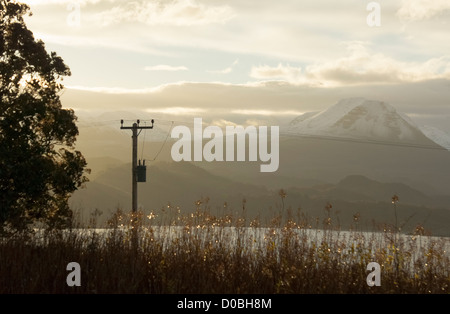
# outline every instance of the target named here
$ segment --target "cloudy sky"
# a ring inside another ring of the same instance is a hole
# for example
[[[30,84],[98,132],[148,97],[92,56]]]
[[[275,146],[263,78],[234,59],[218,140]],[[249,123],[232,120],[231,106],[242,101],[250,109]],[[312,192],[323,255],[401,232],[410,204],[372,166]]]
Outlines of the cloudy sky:
[[[235,0],[227,1],[211,0],[131,1],[109,0],[22,0],[30,5],[33,15],[26,20],[35,37],[42,39],[49,50],[57,52],[71,69],[73,75],[64,80],[66,90],[63,96],[64,105],[75,108],[79,112],[143,110],[155,115],[207,116],[212,119],[227,121],[239,118],[293,117],[306,111],[321,110],[346,97],[363,97],[387,101],[399,110],[408,114],[421,123],[432,123],[450,133],[450,50],[448,43],[450,32],[450,2],[446,0],[382,0],[374,2],[359,0],[279,0]],[[380,10],[380,26],[370,26],[376,21],[377,3]]]

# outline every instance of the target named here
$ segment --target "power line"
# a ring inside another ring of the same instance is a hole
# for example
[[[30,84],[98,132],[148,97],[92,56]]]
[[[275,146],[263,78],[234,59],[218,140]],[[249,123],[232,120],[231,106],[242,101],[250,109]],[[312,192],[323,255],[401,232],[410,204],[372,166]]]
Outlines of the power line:
[[[82,127],[85,128],[98,127],[116,124],[121,121],[119,120],[104,120],[102,121],[93,121],[95,122],[89,121],[85,121],[77,122],[77,125]]]
[[[142,146],[141,158],[143,161],[143,157],[145,144],[146,130],[148,129],[144,129],[143,143]],[[144,122],[144,123],[146,127],[146,122]]]
[[[436,146],[421,144],[407,143],[397,142],[382,140],[378,140],[362,139],[347,137],[320,135],[316,135],[304,133],[300,133],[289,131],[281,131],[280,135],[292,137],[297,137],[314,139],[335,141],[340,142],[346,142],[368,144],[392,146],[401,147],[421,149],[437,150],[444,151],[448,151],[447,149],[436,144]],[[170,123],[170,129],[164,141],[163,147],[165,145],[168,139],[171,130],[175,124],[186,125],[192,125],[195,123],[192,121],[187,121],[160,119],[155,119],[159,124]],[[101,121],[97,121],[92,123],[85,122],[85,124],[79,122],[79,126],[86,128],[93,127],[99,127],[106,126],[110,124],[116,123],[121,120],[105,120]],[[203,125],[207,126],[211,126],[214,124],[202,122]],[[140,120],[145,123],[152,120]],[[156,154],[159,155],[163,148]],[[125,121],[135,121],[133,120],[122,120]],[[144,134],[144,144],[145,142],[145,132]]]
[[[174,123],[173,120],[170,128],[162,145],[160,149],[155,156],[152,161],[155,161],[156,159],[162,151],[168,139],[170,133],[172,129]]]
[[[318,135],[304,134],[291,132],[287,131],[284,131],[279,134],[294,137],[298,137],[316,139],[336,141],[343,142],[348,142],[369,144],[373,144],[391,146],[403,147],[425,149],[447,151],[447,149],[436,144],[436,146],[420,144],[395,142],[380,140],[360,139],[356,138],[340,137],[332,136]]]

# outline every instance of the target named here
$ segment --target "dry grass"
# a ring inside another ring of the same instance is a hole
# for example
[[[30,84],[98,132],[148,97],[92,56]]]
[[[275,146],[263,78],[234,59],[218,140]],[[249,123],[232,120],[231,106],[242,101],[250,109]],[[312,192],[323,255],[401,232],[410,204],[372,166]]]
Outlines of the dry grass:
[[[324,219],[320,229],[313,227],[300,211],[295,214],[276,215],[263,222],[257,218],[247,218],[245,214],[245,202],[239,216],[225,212],[219,217],[211,214],[205,203],[199,202],[192,213],[182,214],[178,208],[169,207],[145,216],[139,212],[134,218],[119,210],[109,220],[110,225],[108,230],[80,229],[49,232],[37,232],[31,237],[26,238],[19,236],[0,240],[0,293],[151,293],[155,294],[184,293],[247,293],[262,294],[283,293],[450,293],[450,261],[448,251],[449,239],[443,238],[439,239],[421,235],[403,236],[388,230],[377,233],[366,233],[358,230],[356,214],[354,230],[349,232],[339,231],[330,215]],[[78,262],[81,267],[81,287],[68,287],[66,282],[68,262]],[[370,261],[381,264],[381,286],[369,287],[365,281],[369,272],[365,268]],[[132,240],[137,231],[139,241],[136,248]],[[130,221],[135,221],[132,229]]]

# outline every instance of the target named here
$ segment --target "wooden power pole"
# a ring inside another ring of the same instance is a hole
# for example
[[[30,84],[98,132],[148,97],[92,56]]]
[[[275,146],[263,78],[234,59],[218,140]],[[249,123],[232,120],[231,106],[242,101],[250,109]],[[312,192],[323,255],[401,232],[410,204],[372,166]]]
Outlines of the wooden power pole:
[[[138,142],[137,140],[141,130],[144,129],[153,129],[154,119],[151,120],[152,126],[139,126],[140,120],[138,120],[130,126],[123,126],[123,120],[121,120],[121,129],[132,129],[132,212],[135,213],[137,212],[138,197],[137,188],[137,182],[145,182],[145,170],[146,172],[145,164],[145,160],[142,166],[140,164],[138,165],[137,157],[138,153]],[[144,177],[140,172],[144,171]]]

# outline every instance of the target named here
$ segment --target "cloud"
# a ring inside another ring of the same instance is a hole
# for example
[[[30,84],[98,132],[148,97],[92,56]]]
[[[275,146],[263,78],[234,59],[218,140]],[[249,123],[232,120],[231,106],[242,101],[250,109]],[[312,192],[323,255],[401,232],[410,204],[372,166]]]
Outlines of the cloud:
[[[137,22],[149,25],[170,25],[181,26],[204,25],[215,23],[224,23],[234,17],[234,11],[228,6],[209,6],[199,3],[195,0],[177,0],[165,3],[161,2],[148,1],[130,2],[116,6],[109,10],[97,14],[96,17],[103,27],[124,22]]]
[[[179,71],[187,71],[188,69],[187,67],[183,66],[179,66],[161,65],[157,65],[155,66],[147,66],[143,69],[146,71],[168,71],[172,72]]]
[[[292,67],[289,65],[285,66],[280,63],[277,67],[271,67],[266,65],[262,66],[252,67],[250,74],[251,78],[262,79],[267,79],[271,80],[276,79],[280,79],[285,80],[292,83],[297,83],[303,79],[302,70],[300,67]]]
[[[224,128],[222,127],[230,126],[234,126],[238,125],[234,122],[224,119],[213,119],[210,124],[213,125],[214,125]]]
[[[150,108],[145,110],[146,112],[151,113],[158,113],[172,115],[194,115],[205,112],[205,109],[200,108],[182,107],[169,107],[165,108]]]
[[[80,6],[84,6],[88,4],[97,4],[101,2],[109,2],[111,3],[117,1],[115,0],[21,0],[20,2],[26,3],[27,4],[31,6],[35,6],[54,5],[62,5],[75,4],[79,4]]]
[[[305,70],[305,76],[309,81],[318,82],[327,85],[339,85],[346,84],[355,85],[400,83],[401,82],[415,82],[435,79],[450,78],[450,56],[429,59],[424,62],[411,62],[399,61],[393,58],[380,53],[372,53],[364,43],[352,43],[348,46],[349,56],[345,57],[323,63],[308,66]]]
[[[93,93],[119,95],[117,94],[126,95],[146,94],[161,91],[164,87],[164,85],[153,88],[131,89],[127,88],[115,87],[94,87],[74,85],[69,85],[65,86],[68,90],[84,92],[89,92]]]
[[[450,55],[429,59],[423,62],[411,62],[399,61],[393,58],[380,53],[374,53],[367,48],[368,44],[363,42],[352,42],[347,44],[348,52],[347,56],[324,62],[307,65],[304,70],[298,67],[285,66],[281,64],[275,67],[271,67],[266,65],[252,68],[250,76],[257,79],[263,79],[270,80],[279,79],[284,80],[292,84],[302,84],[320,86],[364,85],[375,84],[390,84],[404,82],[415,82],[438,79],[450,79]]]
[[[284,115],[289,116],[289,115],[293,116],[297,116],[302,114],[305,112],[293,110],[260,110],[256,109],[252,110],[239,109],[237,110],[232,110],[231,113],[243,115],[254,116],[275,116],[279,115],[283,116]]]
[[[145,111],[155,116],[166,114],[172,116],[179,114],[176,120],[184,120],[184,116],[192,116],[198,114],[206,120],[216,121],[221,119],[241,125],[248,119],[252,118],[270,120],[272,126],[278,120],[289,120],[305,112],[323,110],[344,98],[355,97],[362,97],[384,101],[391,104],[399,111],[414,116],[414,121],[425,116],[427,122],[449,132],[450,128],[449,102],[450,96],[450,80],[441,79],[409,83],[402,82],[394,84],[343,85],[338,88],[327,88],[320,86],[295,85],[280,81],[262,82],[258,84],[234,84],[191,82],[184,82],[163,85],[157,88],[137,89],[67,86],[61,97],[63,105],[68,108],[76,108],[81,111],[90,112],[130,111],[135,112]]]
[[[208,71],[209,73],[224,74],[228,74],[232,72],[233,71],[232,67],[228,67],[222,70],[214,71]]]
[[[433,1],[425,0],[403,0],[400,8],[397,12],[397,15],[400,19],[410,21],[416,21],[427,20],[439,15],[446,11],[450,10],[450,1],[446,0],[431,0]]]
[[[163,56],[173,57],[172,53],[154,48],[144,44],[135,38],[122,38],[118,41],[117,38],[112,38],[108,36],[98,37],[91,37],[87,35],[70,35],[66,34],[60,35],[37,31],[34,34],[35,38],[43,40],[47,44],[54,44],[63,46],[74,47],[102,48],[135,52]]]

